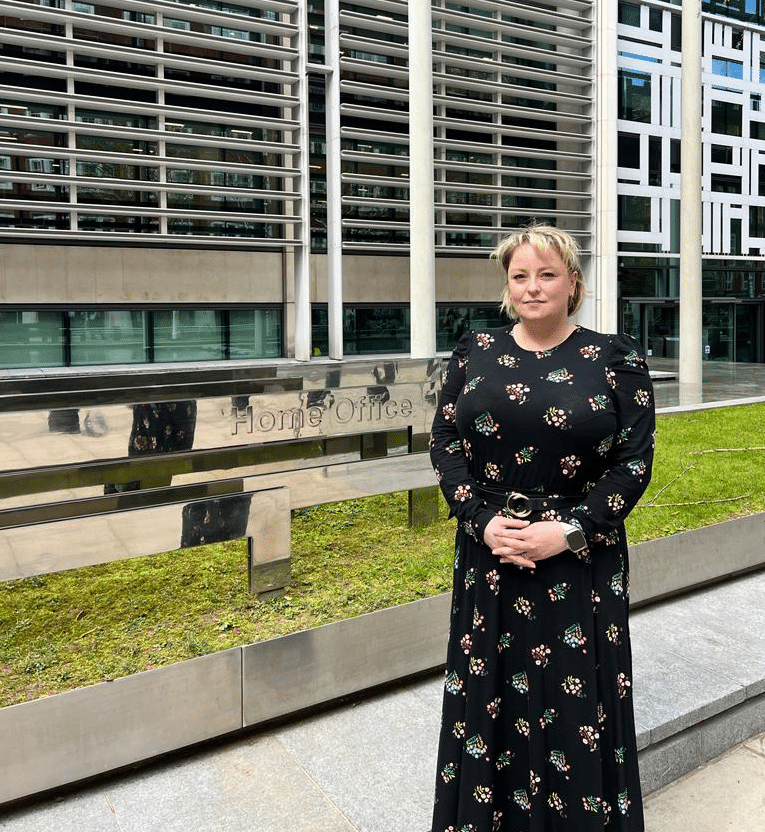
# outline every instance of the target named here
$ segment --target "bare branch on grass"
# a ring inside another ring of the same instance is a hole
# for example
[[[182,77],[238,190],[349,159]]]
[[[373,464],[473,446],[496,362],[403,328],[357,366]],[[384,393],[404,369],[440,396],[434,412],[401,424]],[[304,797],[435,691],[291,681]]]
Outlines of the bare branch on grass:
[[[697,455],[713,453],[743,452],[752,451],[765,451],[765,446],[754,446],[750,447],[726,448],[717,448],[698,450],[688,452],[692,455]]]
[[[683,476],[688,471],[697,465],[695,462],[685,468],[657,492],[651,500],[641,506],[642,507],[652,507],[656,505],[656,501],[662,493]]]
[[[634,508],[653,508],[676,507],[680,507],[698,505],[704,505],[729,502],[748,498],[750,494],[745,494],[734,497],[709,500],[701,500],[686,502],[659,504],[654,502],[655,498],[651,502],[644,504],[639,504]]]

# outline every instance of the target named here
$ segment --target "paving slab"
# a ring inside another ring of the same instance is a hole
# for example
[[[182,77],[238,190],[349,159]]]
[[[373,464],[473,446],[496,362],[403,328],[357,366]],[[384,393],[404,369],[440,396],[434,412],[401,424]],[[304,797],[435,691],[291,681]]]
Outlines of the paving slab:
[[[679,829],[691,829],[695,832],[760,832],[765,828],[765,734],[761,734],[647,797],[644,802],[646,832],[674,832]]]
[[[356,832],[350,824],[315,783],[308,777],[295,756],[286,750],[275,736],[269,734],[237,741],[214,750],[202,751],[191,757],[157,765],[71,794],[60,800],[47,801],[38,807],[11,812],[0,824],[0,830],[18,832],[187,832],[251,832],[255,830],[287,832]]]
[[[3,814],[0,809],[0,830],[11,832],[50,832],[55,829],[64,832],[119,832],[119,827],[113,811],[103,790],[94,790],[74,794],[67,798],[46,800],[36,805]]]
[[[387,694],[369,701],[288,727],[280,732],[280,742],[298,758],[309,775],[360,832],[380,832],[402,830],[427,830],[430,825],[435,782],[436,760],[440,715],[421,695],[424,689],[432,696],[432,684],[414,691],[410,688]]]

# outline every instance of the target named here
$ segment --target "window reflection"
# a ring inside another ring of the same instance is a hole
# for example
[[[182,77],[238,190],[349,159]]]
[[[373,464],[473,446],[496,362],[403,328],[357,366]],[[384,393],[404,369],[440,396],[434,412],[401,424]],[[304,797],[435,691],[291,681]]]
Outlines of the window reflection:
[[[509,322],[507,317],[501,314],[498,303],[494,305],[450,306],[439,304],[437,308],[436,323],[436,349],[441,352],[453,350],[457,343],[464,333],[472,329],[482,329],[501,326]]]
[[[7,310],[0,312],[0,368],[107,365],[206,360],[274,358],[282,356],[282,309],[277,307],[240,309],[187,309],[165,310],[137,309]]]
[[[651,78],[650,74],[635,71],[619,69],[619,99],[618,103],[619,118],[629,120],[646,123],[651,123]]]
[[[275,309],[270,310],[232,310],[229,314],[229,357],[233,359],[252,358],[279,357],[282,353],[281,313]]]
[[[5,368],[49,367],[60,366],[64,363],[64,339],[61,313],[40,311],[0,311],[0,367]]]
[[[154,356],[156,361],[218,360],[224,358],[220,314],[217,310],[172,310],[155,312],[153,325],[154,339]]]
[[[147,342],[146,313],[138,311],[116,310],[90,310],[68,312],[71,343],[71,365],[128,364],[147,362]]]
[[[344,352],[348,355],[367,354],[404,353],[410,350],[410,311],[408,305],[388,306],[358,305],[360,306],[345,306],[343,312],[343,334]],[[312,342],[314,355],[324,355],[328,353],[328,307],[323,304],[313,304],[312,309]]]

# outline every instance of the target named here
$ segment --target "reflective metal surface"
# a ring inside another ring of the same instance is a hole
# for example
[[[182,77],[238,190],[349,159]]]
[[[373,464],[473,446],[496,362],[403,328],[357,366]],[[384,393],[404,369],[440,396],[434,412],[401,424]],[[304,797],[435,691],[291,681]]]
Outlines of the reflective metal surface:
[[[25,376],[17,373],[0,379],[0,580],[241,537],[277,541],[266,558],[251,556],[250,578],[260,593],[274,589],[274,564],[289,560],[289,509],[385,491],[425,487],[433,483],[424,445],[434,413],[441,361],[403,360],[303,364],[288,362],[191,369],[51,372]],[[263,507],[253,509],[252,496],[267,489],[287,489],[278,507],[265,513],[273,520],[267,529],[262,527]]]

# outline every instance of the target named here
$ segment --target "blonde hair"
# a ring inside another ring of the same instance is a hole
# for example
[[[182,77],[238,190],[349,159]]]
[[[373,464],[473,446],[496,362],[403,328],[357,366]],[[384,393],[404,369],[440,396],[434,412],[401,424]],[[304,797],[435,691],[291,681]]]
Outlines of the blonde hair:
[[[506,278],[501,300],[501,310],[513,319],[519,317],[512,305],[507,278],[510,261],[515,252],[521,245],[530,244],[540,256],[551,248],[558,254],[571,275],[575,278],[574,291],[568,302],[568,316],[574,314],[582,304],[585,289],[580,259],[580,249],[577,243],[569,233],[551,225],[538,224],[529,226],[504,237],[490,254],[491,258],[498,261]]]

